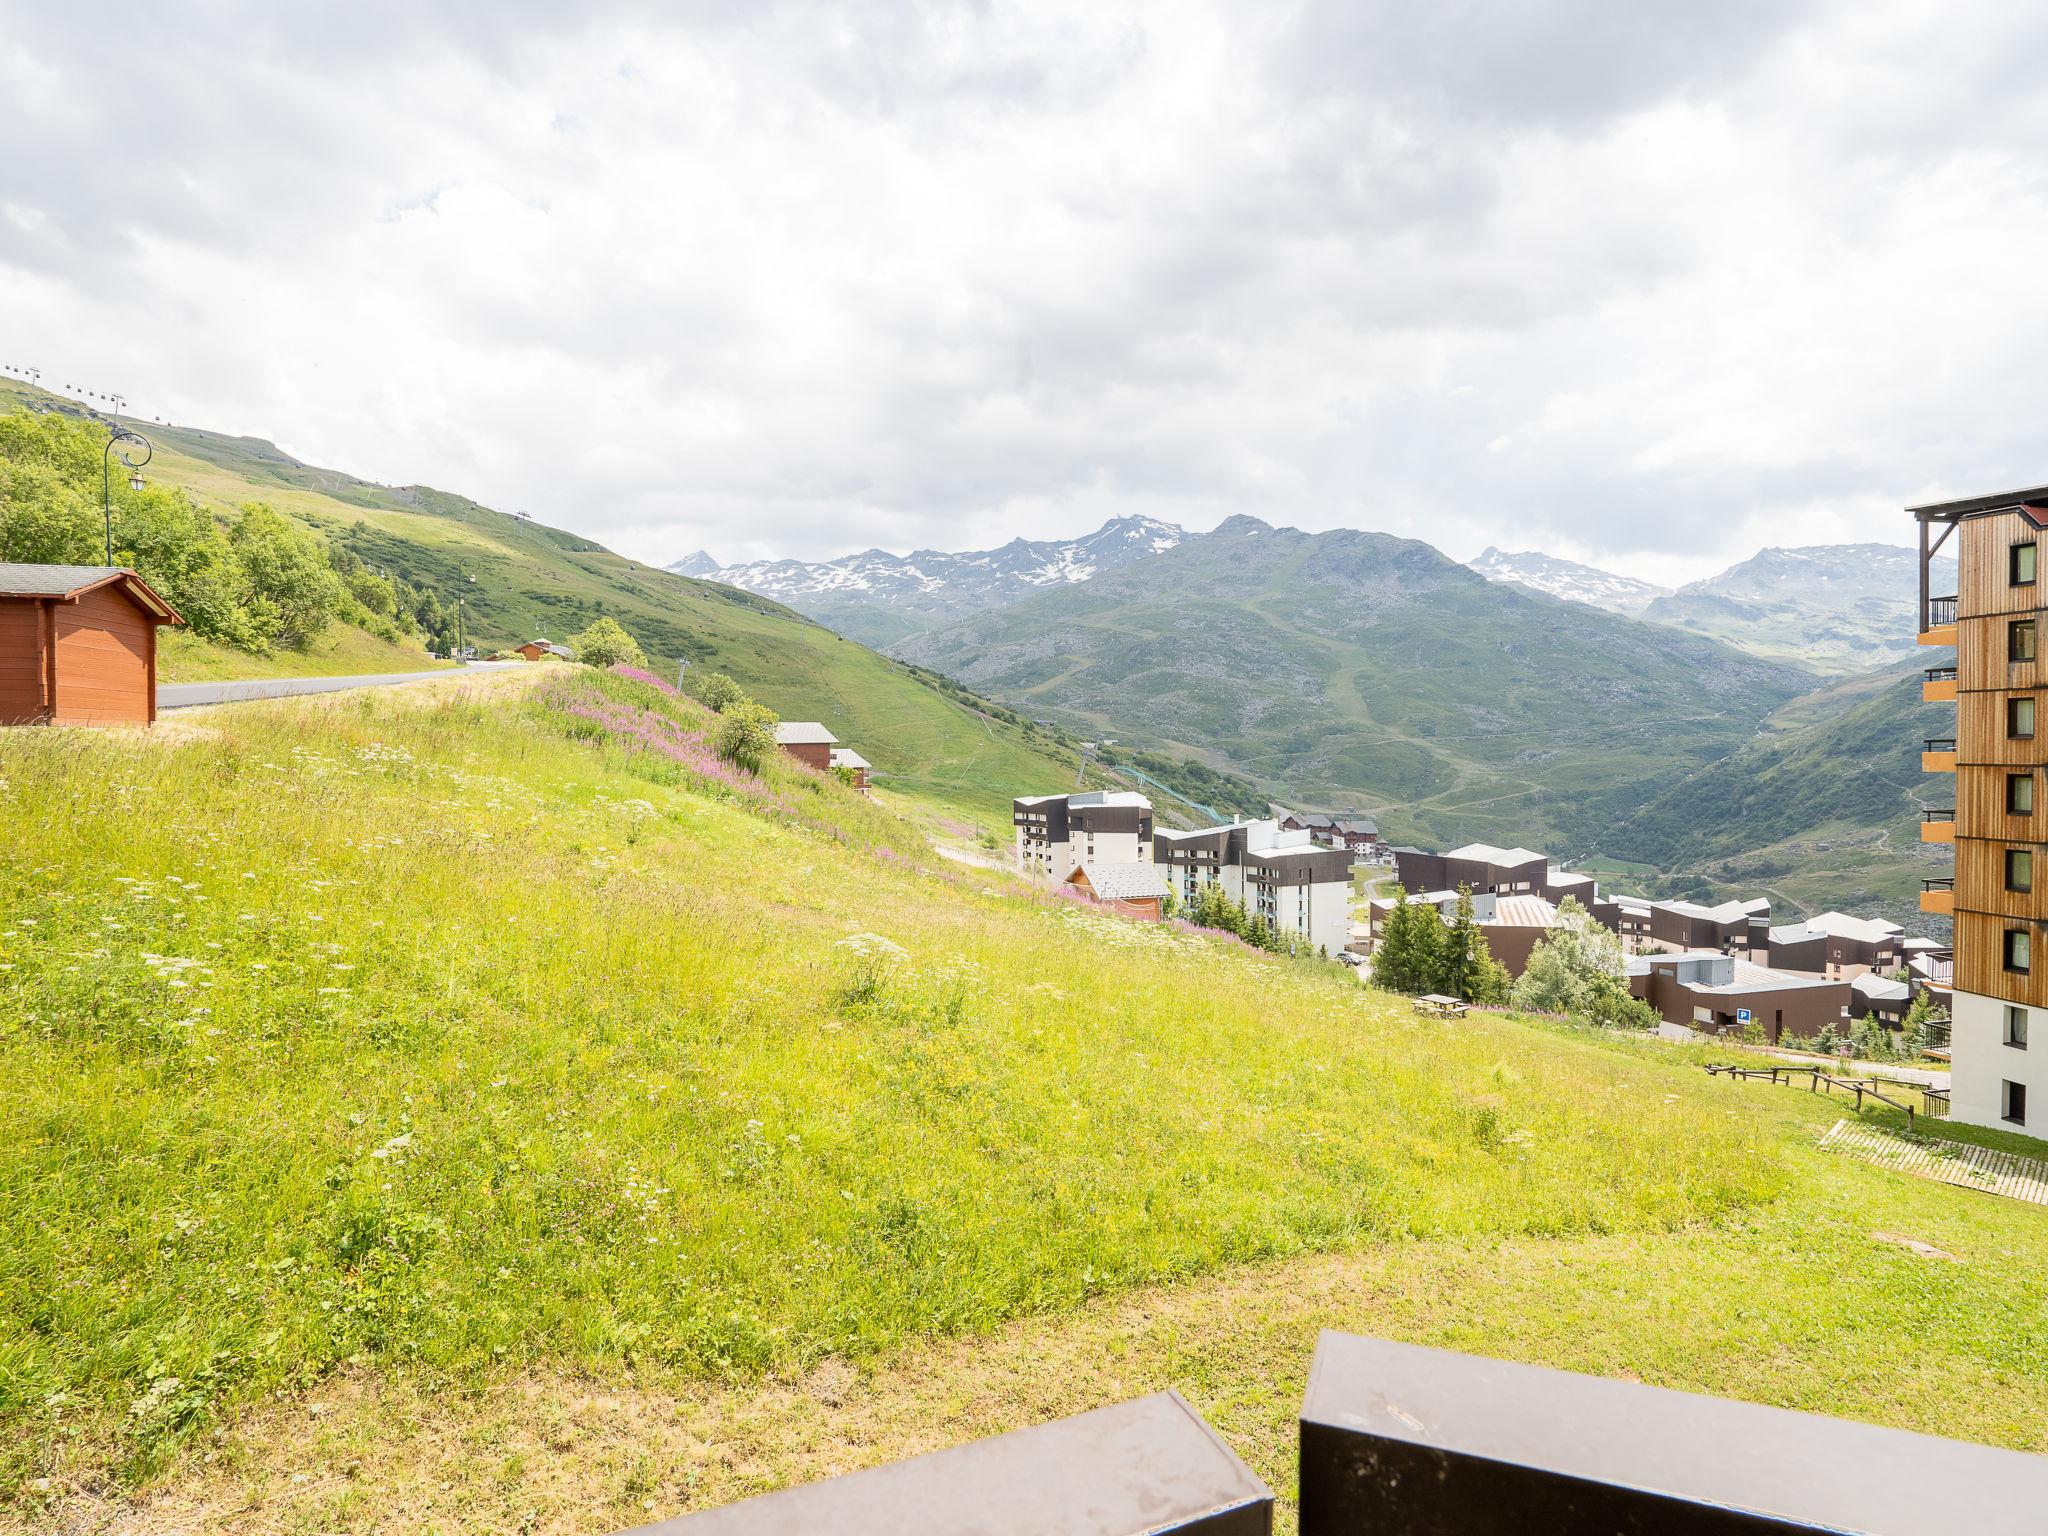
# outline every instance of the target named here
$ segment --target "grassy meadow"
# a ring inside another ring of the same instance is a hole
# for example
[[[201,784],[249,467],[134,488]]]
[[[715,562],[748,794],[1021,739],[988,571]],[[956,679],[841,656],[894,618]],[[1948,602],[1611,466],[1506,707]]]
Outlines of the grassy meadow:
[[[177,628],[166,628],[159,633],[158,677],[161,683],[194,683],[274,677],[313,677],[425,671],[454,665],[429,657],[421,644],[393,642],[338,620],[303,650],[282,648],[262,657],[204,640]]]
[[[0,744],[0,1242],[0,1523],[116,1529],[605,1529],[1175,1383],[1278,1485],[1312,1329],[1326,1322],[2037,1447],[2048,1442],[2048,1211],[1941,1190],[1812,1150],[1839,1104],[1706,1078],[1684,1052],[1493,1017],[1446,1030],[1349,980],[1175,926],[1133,926],[935,858],[913,826],[830,779],[778,760],[757,778],[715,760],[701,710],[651,683],[566,667],[184,714],[151,732],[12,731]],[[1931,1261],[1884,1235],[1906,1232],[1946,1251]]]

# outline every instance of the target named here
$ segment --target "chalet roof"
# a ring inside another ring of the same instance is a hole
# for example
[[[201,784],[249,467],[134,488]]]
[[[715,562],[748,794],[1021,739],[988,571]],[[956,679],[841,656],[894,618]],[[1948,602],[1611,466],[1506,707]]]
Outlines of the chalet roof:
[[[114,566],[19,563],[0,563],[0,598],[18,599],[73,600],[97,589],[117,582],[124,584],[129,596],[162,622],[183,623],[173,608],[132,570]]]
[[[1903,1002],[1908,1000],[1911,990],[1909,984],[1871,972],[1855,977],[1850,983],[1851,989],[1857,998],[1869,1002]]]
[[[1653,902],[1649,905],[1686,917],[1703,919],[1718,923],[1733,922],[1758,913],[1767,913],[1770,905],[1768,898],[1759,897],[1746,902],[1731,900],[1712,907],[1686,901]]]
[[[1070,880],[1077,881],[1083,878],[1098,897],[1108,900],[1164,899],[1168,894],[1167,882],[1156,865],[1148,862],[1098,864],[1077,870]]]
[[[835,745],[838,739],[818,721],[790,721],[778,723],[775,729],[775,741],[781,745]]]
[[[1795,943],[1817,938],[1840,938],[1869,943],[1879,943],[1902,932],[1899,925],[1880,919],[1864,919],[1837,912],[1826,912],[1797,924],[1775,926],[1769,931],[1772,944]]]
[[[863,757],[851,748],[836,748],[830,753],[830,766],[866,769],[871,766]]]
[[[1557,925],[1557,907],[1545,898],[1528,894],[1498,895],[1494,900],[1494,917],[1489,926],[1523,927],[1548,929]]]
[[[1482,843],[1472,843],[1444,854],[1444,858],[1468,860],[1503,866],[1516,866],[1537,861],[1548,861],[1545,855],[1525,848],[1517,847],[1505,849]]]

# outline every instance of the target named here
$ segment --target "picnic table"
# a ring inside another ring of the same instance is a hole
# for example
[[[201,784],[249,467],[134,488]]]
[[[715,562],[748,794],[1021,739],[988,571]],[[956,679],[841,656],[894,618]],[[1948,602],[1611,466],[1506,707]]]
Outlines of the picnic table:
[[[1453,1019],[1466,1017],[1466,1005],[1459,999],[1439,994],[1425,994],[1414,999],[1416,1012],[1441,1019]]]

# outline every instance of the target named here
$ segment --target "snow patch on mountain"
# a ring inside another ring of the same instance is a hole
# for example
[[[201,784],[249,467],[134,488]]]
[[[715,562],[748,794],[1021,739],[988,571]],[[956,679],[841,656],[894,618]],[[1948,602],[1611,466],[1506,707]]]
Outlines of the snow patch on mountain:
[[[1669,589],[1587,565],[1534,551],[1510,552],[1490,547],[1467,565],[1490,581],[1517,586],[1549,597],[1576,602],[1633,617],[1641,614],[1653,601],[1667,594]]]
[[[1188,537],[1181,527],[1136,515],[1109,521],[1093,533],[1073,540],[1029,541],[1019,538],[998,549],[958,553],[924,549],[903,556],[875,548],[825,563],[772,559],[722,567],[702,550],[668,567],[679,574],[721,582],[775,599],[803,612],[857,598],[906,615],[933,621],[1009,602],[1033,590],[1085,581],[1128,560],[1171,549]]]

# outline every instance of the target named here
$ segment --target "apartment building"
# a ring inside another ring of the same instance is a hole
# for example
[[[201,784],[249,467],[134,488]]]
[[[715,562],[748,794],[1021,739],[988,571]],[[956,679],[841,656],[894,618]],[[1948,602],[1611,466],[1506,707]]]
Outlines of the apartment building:
[[[1852,979],[1872,971],[1888,977],[1906,966],[1905,933],[1899,925],[1880,919],[1864,919],[1837,912],[1827,912],[1799,923],[1770,927],[1768,941],[1769,963],[1773,968],[1839,979]]]
[[[1756,898],[1745,902],[1732,900],[1712,906],[1682,901],[1649,903],[1648,948],[1668,953],[1712,951],[1764,964],[1770,956],[1771,908],[1767,898]]]
[[[1053,883],[1064,882],[1077,868],[1150,862],[1153,855],[1153,810],[1147,797],[1130,791],[1094,791],[1083,793],[1016,798],[1013,802],[1014,856],[1022,873]]]
[[[1649,1003],[1663,1020],[1710,1034],[1740,1033],[1753,1024],[1762,1029],[1768,1042],[1775,1045],[1788,1036],[1812,1038],[1830,1023],[1840,1023],[1852,996],[1852,983],[1778,970],[1714,949],[1646,954],[1629,957],[1627,968],[1631,995]]]
[[[1474,894],[1545,894],[1552,868],[1548,856],[1522,847],[1506,848],[1475,842],[1442,854],[1431,854],[1409,846],[1392,849],[1398,883],[1412,894],[1469,887]]]
[[[1372,818],[1297,811],[1275,804],[1268,809],[1283,831],[1308,831],[1317,842],[1330,847],[1344,848],[1361,860],[1376,861],[1386,857],[1389,849]]]
[[[1296,934],[1333,957],[1340,955],[1350,939],[1351,852],[1319,845],[1308,829],[1285,829],[1276,818],[1185,831],[1160,831],[1154,835],[1154,860],[1181,902],[1192,902],[1205,884],[1213,883],[1283,934]]]
[[[1951,1113],[1959,1121],[2041,1134],[2048,1119],[2048,954],[2036,966],[2032,952],[2048,921],[2048,870],[2037,882],[2036,871],[2048,849],[2048,808],[2042,781],[2045,741],[2037,717],[2048,696],[2039,643],[2043,603],[2041,551],[2048,525],[2048,487],[1910,508],[1919,530],[1919,644],[1954,651],[1947,664],[1927,669],[1922,698],[1956,703],[1954,733],[1925,741],[1921,764],[1927,773],[1947,776],[1951,790],[1926,794],[1922,840],[1954,845],[1953,874],[1924,882],[1922,911],[1953,918]],[[1933,559],[1949,546],[1957,561],[1958,589],[1950,595],[1932,590]]]
[[[1576,900],[1595,920],[1620,936],[1630,949],[1649,946],[1650,904],[1632,897],[1603,895],[1592,876],[1569,871],[1550,861],[1549,856],[1522,847],[1502,848],[1476,842],[1440,855],[1408,847],[1391,849],[1398,883],[1416,897],[1431,897],[1467,886],[1475,896],[1532,896],[1557,907],[1568,898]]]

